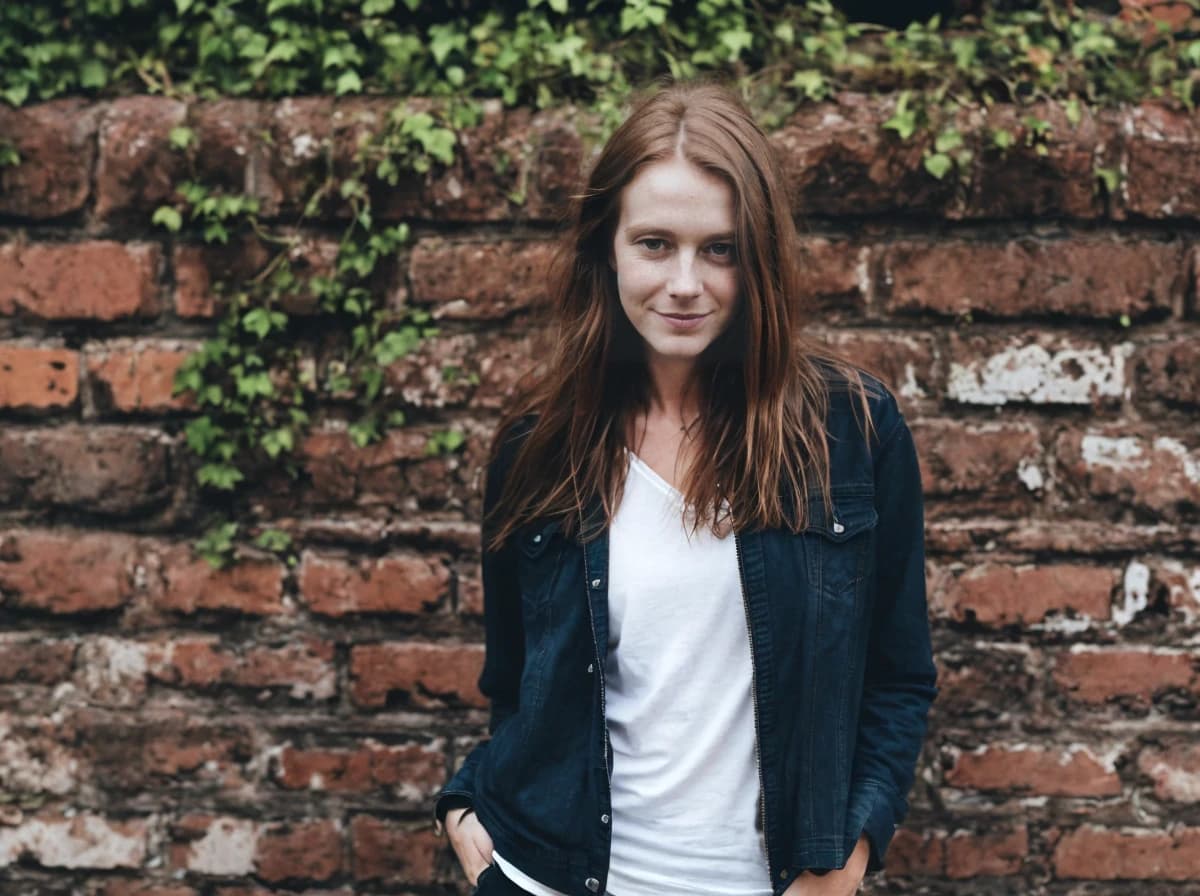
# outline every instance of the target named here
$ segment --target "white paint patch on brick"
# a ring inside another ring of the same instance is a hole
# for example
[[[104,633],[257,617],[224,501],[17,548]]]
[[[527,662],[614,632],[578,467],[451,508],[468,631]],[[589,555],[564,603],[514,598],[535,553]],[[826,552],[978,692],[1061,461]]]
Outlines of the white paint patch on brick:
[[[78,762],[69,752],[46,738],[14,732],[11,725],[12,715],[0,713],[0,792],[62,795],[75,790],[78,778]]]
[[[319,678],[312,682],[296,680],[290,690],[291,696],[296,699],[306,699],[310,698],[318,700],[328,699],[335,696],[337,683],[335,671],[331,668],[325,671]]]
[[[1133,437],[1113,437],[1089,434],[1081,438],[1081,457],[1088,468],[1101,467],[1122,471],[1146,469],[1149,465],[1149,459],[1145,457],[1140,441]]]
[[[140,823],[113,825],[102,817],[82,813],[66,819],[31,819],[14,828],[0,828],[0,867],[17,863],[23,855],[27,855],[44,867],[102,869],[142,867],[147,851],[145,826]],[[129,834],[120,828],[130,828]]]
[[[1091,629],[1094,620],[1085,614],[1077,617],[1069,617],[1058,615],[1051,615],[1038,623],[1033,624],[1030,628],[1037,631],[1070,634],[1078,634]]]
[[[144,699],[148,666],[145,643],[108,637],[99,637],[81,643],[78,654],[79,684],[92,701],[103,705],[125,707],[139,704]]]
[[[319,148],[319,143],[312,135],[302,133],[294,137],[292,141],[292,154],[297,159],[306,159],[314,157],[318,154]]]
[[[1040,468],[1034,462],[1024,459],[1019,462],[1018,469],[1018,476],[1024,485],[1031,491],[1037,491],[1044,488],[1045,482],[1044,476]]]
[[[1160,760],[1147,764],[1146,772],[1155,780],[1156,790],[1162,791],[1168,798],[1179,802],[1200,803],[1200,772],[1192,772]]]
[[[188,869],[194,872],[217,875],[240,876],[252,874],[258,839],[258,824],[253,821],[229,818],[215,819],[203,838],[192,843],[186,865]]]
[[[1131,561],[1125,570],[1123,580],[1123,599],[1121,604],[1113,608],[1113,621],[1118,625],[1126,625],[1149,605],[1151,574],[1150,568],[1145,564],[1138,561]]]
[[[953,400],[969,404],[1001,405],[1011,402],[1029,402],[1041,404],[1090,404],[1095,397],[1120,398],[1125,390],[1124,364],[1132,349],[1131,345],[1123,344],[1110,349],[1065,347],[1051,351],[1039,344],[1014,347],[977,362],[951,364],[947,394]]]

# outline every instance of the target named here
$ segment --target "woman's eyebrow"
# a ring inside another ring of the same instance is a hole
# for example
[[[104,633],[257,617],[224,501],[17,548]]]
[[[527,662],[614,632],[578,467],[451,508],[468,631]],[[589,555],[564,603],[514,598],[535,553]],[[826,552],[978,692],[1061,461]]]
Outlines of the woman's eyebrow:
[[[639,235],[647,233],[652,233],[673,238],[677,235],[672,229],[651,224],[639,224],[635,223],[624,228],[626,235]],[[732,241],[735,235],[730,231],[721,231],[706,235],[701,240],[706,242],[715,241]]]

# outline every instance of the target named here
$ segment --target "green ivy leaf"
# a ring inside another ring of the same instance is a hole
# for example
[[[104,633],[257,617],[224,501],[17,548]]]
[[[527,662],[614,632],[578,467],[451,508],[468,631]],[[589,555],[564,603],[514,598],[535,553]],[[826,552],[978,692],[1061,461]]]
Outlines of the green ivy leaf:
[[[953,166],[953,161],[947,154],[936,152],[926,156],[924,159],[924,167],[929,173],[939,180],[943,179]]]
[[[185,150],[195,142],[196,137],[195,133],[192,129],[185,126],[176,126],[169,131],[169,142],[172,148],[176,150]]]
[[[360,76],[354,70],[347,70],[338,77],[335,90],[337,95],[339,96],[349,93],[358,93],[362,91],[362,82]]]
[[[182,218],[179,212],[174,208],[170,206],[161,206],[154,213],[152,217],[152,224],[161,226],[173,233],[178,232],[182,226]]]

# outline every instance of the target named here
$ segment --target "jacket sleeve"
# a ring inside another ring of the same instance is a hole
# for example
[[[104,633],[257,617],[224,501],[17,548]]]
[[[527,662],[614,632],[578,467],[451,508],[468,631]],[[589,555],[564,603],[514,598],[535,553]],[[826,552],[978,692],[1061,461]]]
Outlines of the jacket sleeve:
[[[875,498],[878,521],[876,549],[876,583],[851,780],[848,822],[853,843],[865,832],[871,845],[867,871],[880,871],[888,844],[908,809],[907,798],[926,731],[926,714],[937,692],[926,601],[923,506],[920,471],[911,432],[893,405],[894,424],[882,435],[875,456]]]
[[[478,684],[480,690],[490,701],[489,734],[495,732],[501,723],[517,711],[520,680],[524,663],[524,641],[520,591],[517,579],[511,538],[498,552],[486,549],[489,534],[485,527],[481,540],[481,571],[484,602],[485,662]],[[437,796],[435,804],[435,825],[439,830],[447,812],[453,808],[473,805],[476,771],[489,742],[485,740],[474,748]],[[487,469],[483,511],[485,518],[498,501],[505,473],[515,453],[515,446],[511,436]]]

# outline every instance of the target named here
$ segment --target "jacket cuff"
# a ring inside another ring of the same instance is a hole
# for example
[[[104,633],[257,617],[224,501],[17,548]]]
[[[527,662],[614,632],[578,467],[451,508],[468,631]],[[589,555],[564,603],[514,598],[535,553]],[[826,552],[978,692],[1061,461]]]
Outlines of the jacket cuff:
[[[436,799],[434,810],[434,823],[435,831],[439,836],[443,832],[446,816],[449,811],[458,808],[469,808],[474,804],[471,795],[461,792],[443,790]]]
[[[850,817],[851,823],[852,843],[857,843],[859,837],[865,832],[869,845],[868,873],[883,870],[884,856],[896,829],[896,814],[889,794],[886,788],[873,782],[865,782],[852,796]]]

